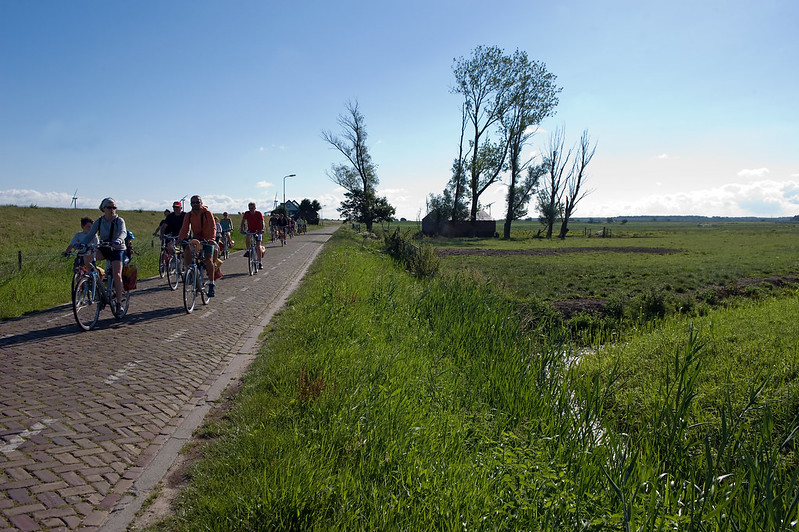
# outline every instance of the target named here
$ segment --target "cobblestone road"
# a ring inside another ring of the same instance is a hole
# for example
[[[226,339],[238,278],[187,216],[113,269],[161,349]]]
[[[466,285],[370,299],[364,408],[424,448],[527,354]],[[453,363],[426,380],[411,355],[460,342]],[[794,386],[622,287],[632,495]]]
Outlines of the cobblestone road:
[[[223,266],[224,278],[217,283],[216,297],[205,307],[200,303],[191,315],[184,313],[181,286],[173,293],[160,278],[140,281],[130,303],[129,315],[118,323],[107,308],[103,310],[95,330],[80,333],[68,305],[0,324],[0,530],[105,529],[125,528],[116,517],[135,507],[143,485],[154,486],[169,466],[167,448],[181,445],[174,436],[187,428],[187,420],[195,417],[196,425],[230,380],[236,378],[258,349],[258,336],[272,315],[281,306],[336,225],[293,238],[285,248],[268,242],[263,270],[250,278],[241,251],[230,257]]]

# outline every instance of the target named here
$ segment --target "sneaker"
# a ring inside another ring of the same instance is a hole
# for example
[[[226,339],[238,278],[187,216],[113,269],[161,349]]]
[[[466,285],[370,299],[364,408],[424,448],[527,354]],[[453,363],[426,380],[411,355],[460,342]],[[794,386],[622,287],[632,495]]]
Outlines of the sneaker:
[[[209,285],[208,296],[209,297],[214,297],[215,295],[215,286],[216,285],[213,284]]]
[[[258,269],[263,269],[263,266],[261,262],[259,262],[258,265]]]

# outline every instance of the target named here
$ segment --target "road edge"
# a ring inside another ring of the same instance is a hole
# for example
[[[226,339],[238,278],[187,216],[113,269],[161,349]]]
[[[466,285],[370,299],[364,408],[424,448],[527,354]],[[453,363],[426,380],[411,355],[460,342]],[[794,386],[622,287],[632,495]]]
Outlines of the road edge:
[[[298,271],[298,275],[288,284],[286,290],[269,304],[260,320],[254,323],[242,336],[239,343],[229,352],[233,355],[225,368],[204,395],[186,416],[164,443],[130,489],[114,507],[106,520],[98,529],[102,532],[125,532],[135,520],[144,503],[162,480],[166,477],[184,445],[190,441],[194,432],[202,423],[206,416],[231,383],[239,379],[246,371],[256,356],[261,345],[260,336],[275,314],[281,309],[303,280],[310,266],[324,247],[323,242],[306,260]]]

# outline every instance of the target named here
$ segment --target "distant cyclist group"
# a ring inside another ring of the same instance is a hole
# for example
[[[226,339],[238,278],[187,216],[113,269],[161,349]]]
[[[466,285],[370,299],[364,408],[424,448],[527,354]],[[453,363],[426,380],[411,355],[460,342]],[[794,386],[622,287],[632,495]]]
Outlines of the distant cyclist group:
[[[78,324],[87,331],[96,323],[100,308],[109,302],[116,318],[120,319],[127,310],[129,293],[123,282],[123,269],[132,252],[130,248],[133,235],[127,229],[124,219],[118,215],[116,201],[111,197],[101,200],[100,209],[104,214],[96,220],[86,217],[81,219],[81,232],[76,233],[63,254],[68,254],[74,249],[78,250],[73,281],[73,306]],[[216,281],[221,274],[218,269],[219,257],[227,258],[227,251],[235,244],[232,238],[233,222],[226,211],[220,219],[215,217],[199,195],[190,198],[191,209],[184,213],[181,201],[174,201],[171,212],[167,209],[155,233],[162,240],[162,261],[182,254],[182,263],[173,260],[176,267],[184,272],[184,302],[188,313],[194,308],[195,286],[204,301],[215,296]],[[262,269],[263,250],[261,243],[266,227],[266,219],[251,201],[240,223],[240,232],[246,235],[248,249],[255,249],[258,269]],[[285,245],[285,238],[306,230],[305,221],[281,214],[273,214],[267,219],[272,241],[279,239]],[[102,272],[94,263],[105,259],[110,266],[110,272]],[[191,308],[186,298],[186,291],[190,281],[192,294]],[[105,293],[100,282],[104,273],[109,282]],[[81,317],[87,307],[91,309],[89,318]],[[208,279],[201,282],[203,267]],[[193,273],[198,278],[188,281]]]

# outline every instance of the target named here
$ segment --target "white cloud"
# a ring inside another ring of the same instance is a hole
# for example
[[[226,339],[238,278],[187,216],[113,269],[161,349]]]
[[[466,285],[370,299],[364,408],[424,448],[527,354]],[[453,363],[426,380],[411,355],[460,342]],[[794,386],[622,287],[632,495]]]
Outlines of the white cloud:
[[[60,207],[67,208],[71,206],[73,194],[62,192],[41,192],[29,189],[10,189],[6,190],[0,190],[0,203],[7,205],[29,206],[34,205],[41,207]],[[78,189],[77,197],[78,208],[93,208],[95,205],[99,207],[99,203],[104,198],[91,196],[83,197]]]
[[[788,181],[762,180],[748,183],[730,183],[712,188],[665,194],[656,194],[643,197],[635,201],[619,201],[588,205],[588,197],[578,216],[680,215],[780,217],[799,215],[799,182]]]
[[[769,172],[769,168],[760,168],[756,169],[742,169],[736,174],[741,177],[761,179],[765,177]]]
[[[260,181],[256,183],[256,187],[261,188],[268,188],[274,186],[274,184],[266,181]]]
[[[670,156],[666,153],[663,153],[659,155],[656,157],[659,159],[668,159],[669,157]]]
[[[547,132],[546,130],[540,127],[540,125],[531,125],[526,129],[524,133],[529,135],[546,134]]]

